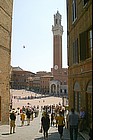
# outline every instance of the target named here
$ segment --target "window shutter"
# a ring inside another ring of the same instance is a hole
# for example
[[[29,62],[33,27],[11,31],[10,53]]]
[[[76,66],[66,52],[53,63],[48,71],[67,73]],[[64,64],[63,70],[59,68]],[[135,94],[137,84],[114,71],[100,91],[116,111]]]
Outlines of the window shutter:
[[[87,32],[84,32],[80,34],[80,60],[82,61],[86,59],[87,55]]]
[[[79,57],[78,48],[78,39],[77,37],[76,44],[76,63],[79,63],[79,58],[78,55]]]

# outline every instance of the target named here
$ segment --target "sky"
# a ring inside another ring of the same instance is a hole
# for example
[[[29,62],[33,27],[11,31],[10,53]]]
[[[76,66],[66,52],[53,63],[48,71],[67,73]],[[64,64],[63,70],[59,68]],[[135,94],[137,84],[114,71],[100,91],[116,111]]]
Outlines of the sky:
[[[54,25],[54,14],[57,14],[57,9],[62,16],[62,20],[61,23],[63,27],[64,33],[63,31],[62,42],[62,60],[63,68],[67,68],[67,30],[66,9],[66,0],[14,0],[13,14],[12,27],[12,42],[11,61],[11,65],[14,67],[18,67],[18,66],[25,70],[33,72],[41,71],[45,71],[50,72],[52,67],[53,67],[53,40],[52,25]]]

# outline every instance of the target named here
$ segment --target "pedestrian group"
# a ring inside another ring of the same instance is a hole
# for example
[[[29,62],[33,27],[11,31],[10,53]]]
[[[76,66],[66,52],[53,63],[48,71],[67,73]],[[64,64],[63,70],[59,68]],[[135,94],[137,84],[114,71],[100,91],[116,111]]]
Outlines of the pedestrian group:
[[[43,133],[44,139],[44,140],[48,140],[48,131],[50,127],[56,127],[58,128],[58,132],[60,136],[60,140],[63,140],[63,129],[64,127],[68,129],[69,129],[70,135],[70,140],[77,140],[78,135],[78,131],[81,132],[86,128],[86,112],[84,107],[82,108],[81,109],[79,113],[74,110],[72,107],[69,113],[64,107],[59,104],[60,105],[53,105],[41,106],[42,117],[41,118],[41,126],[39,132],[42,133]],[[20,110],[20,114],[21,126],[24,126],[25,124],[25,119],[27,122],[27,126],[29,126],[34,117],[37,117],[39,113],[39,106],[35,107],[27,106],[23,106]],[[10,134],[15,133],[15,130],[16,112],[14,108],[10,113]],[[92,129],[90,129],[90,131],[89,135],[90,139],[88,140],[92,140]]]

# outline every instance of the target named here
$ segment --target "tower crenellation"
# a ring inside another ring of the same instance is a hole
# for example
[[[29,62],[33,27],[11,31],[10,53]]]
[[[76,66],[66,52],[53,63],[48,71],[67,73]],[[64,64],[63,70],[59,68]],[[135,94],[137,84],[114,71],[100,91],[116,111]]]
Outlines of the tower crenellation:
[[[59,12],[58,10],[57,12],[54,16],[54,25],[52,25],[52,29],[53,35],[58,35],[62,36],[63,32],[63,26],[61,25],[61,21],[62,17]]]

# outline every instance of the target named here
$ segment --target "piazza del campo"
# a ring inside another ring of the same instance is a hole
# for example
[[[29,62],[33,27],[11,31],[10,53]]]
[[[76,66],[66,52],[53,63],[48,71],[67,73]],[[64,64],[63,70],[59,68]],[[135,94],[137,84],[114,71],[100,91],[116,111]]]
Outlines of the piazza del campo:
[[[24,106],[33,106],[39,109],[40,113],[43,106],[48,106],[50,113],[54,110],[50,106],[56,105],[61,106],[61,109],[65,108],[65,115],[69,112],[71,108],[74,108],[76,112],[80,112],[80,109],[83,108],[86,110],[86,127],[84,131],[78,133],[78,140],[89,140],[89,132],[93,125],[93,90],[92,88],[93,74],[92,70],[93,66],[92,62],[93,56],[93,47],[92,40],[93,36],[92,13],[92,0],[66,0],[67,16],[67,47],[67,58],[68,68],[63,68],[62,63],[62,48],[65,46],[62,46],[63,26],[60,21],[63,20],[63,16],[56,8],[56,12],[52,18],[55,21],[52,27],[53,43],[53,55],[52,53],[53,61],[53,68],[51,68],[50,72],[42,71],[41,70],[35,73],[21,68],[22,67],[15,67],[11,66],[11,52],[12,48],[11,44],[12,26],[12,22],[13,8],[14,0],[1,0],[0,3],[0,139],[5,140],[13,140],[17,138],[22,139],[19,135],[23,133],[21,129],[18,125],[20,125],[20,109]],[[38,131],[40,127],[40,122],[41,112],[37,118],[36,115],[33,121],[32,119],[31,125],[27,128],[25,128],[26,132],[24,134],[24,139],[29,140],[37,140],[42,139],[42,135]],[[6,132],[9,133],[9,113],[13,108],[16,110],[17,116],[17,123],[16,130],[20,132],[13,135],[6,135]],[[57,128],[52,126],[49,131],[49,138],[53,140],[58,139]],[[64,132],[64,139],[70,139],[68,126],[66,124]],[[30,129],[34,129],[32,133],[33,134],[27,133],[30,126]],[[35,121],[39,123],[37,125]]]

